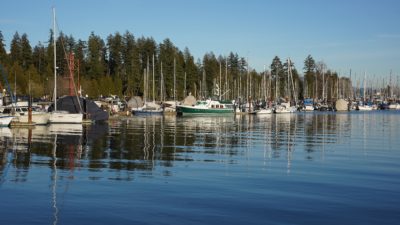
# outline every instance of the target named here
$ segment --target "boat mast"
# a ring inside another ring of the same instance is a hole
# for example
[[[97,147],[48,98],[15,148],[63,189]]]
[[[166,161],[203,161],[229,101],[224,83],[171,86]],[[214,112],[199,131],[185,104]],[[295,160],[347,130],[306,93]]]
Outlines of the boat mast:
[[[365,102],[365,96],[366,90],[365,92],[366,86],[366,72],[364,72],[364,76],[363,87],[363,102]]]
[[[54,64],[54,90],[53,94],[54,102],[54,111],[57,111],[57,106],[56,102],[57,98],[57,80],[56,76],[57,72],[56,61],[56,22],[55,9],[53,6],[53,46]]]
[[[225,92],[223,93],[227,93],[228,89],[227,73],[228,65],[228,59],[226,56],[225,74]],[[225,98],[226,100],[226,97]]]
[[[176,103],[176,60],[174,57],[174,72],[173,70],[174,74],[173,74],[174,76],[174,86],[173,95],[175,105]]]
[[[154,55],[153,53],[152,62],[152,74],[153,82],[153,86],[152,90],[153,88],[153,94],[152,92],[153,96],[153,102],[155,102],[155,73],[154,66],[155,68],[154,63]]]
[[[163,69],[162,60],[161,62],[161,72],[160,76],[161,75],[160,90],[160,97],[162,102],[164,102],[164,94],[163,96],[164,92],[163,87],[164,83],[163,78]]]
[[[221,101],[221,97],[222,85],[222,78],[221,80],[222,74],[222,70],[221,59],[219,62],[219,70],[220,68],[219,75],[219,86],[218,90],[219,94],[218,92],[219,96],[219,101]]]
[[[182,96],[186,97],[186,75],[187,75],[185,70],[184,75],[184,84],[183,93],[184,95]]]

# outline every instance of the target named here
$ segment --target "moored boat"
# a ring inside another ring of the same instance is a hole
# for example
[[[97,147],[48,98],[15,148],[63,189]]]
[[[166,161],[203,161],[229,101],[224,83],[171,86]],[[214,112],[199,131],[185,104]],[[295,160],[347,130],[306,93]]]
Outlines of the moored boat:
[[[222,103],[218,101],[212,100],[208,99],[210,100],[201,101],[197,101],[195,105],[189,106],[182,105],[178,106],[177,107],[177,113],[180,114],[215,114],[232,113],[234,112],[234,108],[229,104]]]
[[[132,109],[132,114],[137,115],[162,115],[164,111],[162,107],[159,105],[153,102],[147,102],[143,107]]]
[[[296,107],[294,106],[290,106],[290,103],[282,103],[280,104],[275,106],[274,112],[277,113],[292,113],[297,111]]]
[[[258,115],[267,114],[272,114],[273,112],[274,111],[270,108],[268,108],[262,109],[264,108],[261,109],[256,111],[257,116]]]
[[[14,117],[13,116],[5,115],[1,115],[0,118],[0,127],[5,127],[9,126],[9,125]]]

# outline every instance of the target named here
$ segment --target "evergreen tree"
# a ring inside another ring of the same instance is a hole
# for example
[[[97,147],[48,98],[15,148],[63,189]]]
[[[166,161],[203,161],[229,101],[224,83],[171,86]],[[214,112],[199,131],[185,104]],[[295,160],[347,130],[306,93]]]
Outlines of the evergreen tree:
[[[118,33],[120,32],[117,32],[113,35],[109,35],[107,39],[108,55],[108,75],[110,75],[113,77],[121,77],[121,74],[123,66],[122,54],[123,50],[123,43],[122,36]]]
[[[271,74],[274,78],[274,82],[273,88],[274,86],[273,95],[276,100],[279,97],[284,97],[285,93],[285,75],[282,63],[279,57],[277,56],[275,56],[270,66],[271,72]]]
[[[96,35],[92,32],[88,40],[87,72],[87,76],[92,79],[98,78],[100,76],[106,75],[106,50],[104,41],[98,36]]]
[[[198,73],[198,69],[194,61],[194,57],[191,55],[190,50],[186,47],[183,52],[185,64],[186,80],[186,86],[184,86],[184,91],[186,94],[187,95],[191,92],[193,96],[196,91],[195,89],[196,85],[197,87],[199,86]]]
[[[4,42],[4,38],[2,33],[0,30],[0,64],[3,64],[1,65],[6,66],[8,63],[8,57],[5,47],[6,46]]]
[[[10,51],[10,56],[11,64],[12,64],[16,63],[21,64],[22,60],[21,55],[22,57],[22,48],[20,35],[16,32],[13,37],[12,42],[11,40]]]
[[[206,79],[205,90],[206,92],[204,97],[209,97],[214,95],[214,90],[217,78],[219,78],[219,63],[213,52],[209,52],[211,53],[206,53],[203,58],[203,66],[205,73]]]
[[[24,69],[27,69],[30,65],[32,62],[32,48],[29,42],[29,40],[27,34],[24,33],[21,37],[21,53],[22,65]]]
[[[165,87],[166,94],[166,98],[172,99],[173,97],[173,85],[174,62],[174,58],[176,61],[176,54],[177,50],[173,43],[167,38],[159,45],[159,60],[161,64],[162,62],[163,68],[162,67],[163,72],[163,76]]]
[[[140,83],[140,64],[138,51],[134,35],[127,31],[123,37],[124,46],[122,56],[124,63],[124,67],[123,71],[124,71],[122,79],[123,81],[122,93],[125,95],[135,95],[135,84]]]
[[[46,51],[45,53],[45,48],[40,42],[33,48],[32,57],[32,62],[39,74],[42,74],[45,70],[46,64],[45,66],[46,60],[46,56],[45,58]]]
[[[303,68],[305,73],[310,73],[314,72],[316,64],[315,65],[315,60],[313,59],[311,55],[308,55],[304,62],[304,68]]]
[[[87,49],[87,45],[85,41],[79,39],[75,45],[74,51],[75,57],[75,69],[78,73],[80,77],[80,79],[86,75],[86,59]]]

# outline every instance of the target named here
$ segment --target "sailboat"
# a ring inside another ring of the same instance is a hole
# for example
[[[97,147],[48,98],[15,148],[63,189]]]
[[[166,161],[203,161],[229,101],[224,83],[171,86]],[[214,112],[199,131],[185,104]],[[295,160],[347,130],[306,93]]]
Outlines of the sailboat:
[[[137,115],[162,115],[164,110],[163,109],[160,105],[156,104],[154,98],[154,90],[153,93],[153,101],[151,102],[147,102],[148,86],[148,76],[149,66],[146,67],[148,68],[144,70],[144,88],[143,97],[144,103],[143,107],[134,109],[132,109],[132,114]],[[154,56],[153,58],[153,82],[154,80]],[[154,81],[153,83],[153,90],[154,88]],[[149,65],[149,64],[150,63],[146,64]]]
[[[67,111],[57,111],[57,76],[56,55],[56,25],[55,8],[53,8],[53,39],[54,59],[54,111],[50,112],[49,123],[82,123],[83,118],[83,114],[81,113],[71,113]]]
[[[364,73],[364,79],[363,96],[363,101],[360,101],[358,106],[357,107],[358,110],[363,111],[368,111],[372,110],[372,106],[367,104],[366,104],[365,100],[366,102],[366,96],[365,98],[366,92],[365,94],[366,90],[366,73]]]
[[[0,118],[0,127],[8,127],[14,117],[14,116],[5,115],[1,115]]]

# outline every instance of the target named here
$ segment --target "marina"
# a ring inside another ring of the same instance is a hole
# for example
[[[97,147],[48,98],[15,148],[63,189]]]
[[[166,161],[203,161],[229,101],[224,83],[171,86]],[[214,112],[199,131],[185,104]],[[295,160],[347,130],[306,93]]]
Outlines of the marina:
[[[23,225],[117,224],[232,225],[331,225],[397,225],[400,220],[400,48],[399,13],[400,1],[390,0],[358,2],[282,1],[126,1],[100,2],[71,0],[64,1],[3,1],[0,23],[0,224]]]
[[[327,112],[254,115],[174,116],[125,117],[118,119],[110,119],[108,123],[85,125],[80,124],[37,126],[33,128],[0,128],[0,205],[2,209],[1,224],[68,224],[74,223],[97,224],[157,224],[167,220],[175,224],[262,224],[268,221],[273,224],[291,224],[301,222],[307,224],[395,224],[399,219],[400,184],[398,168],[400,155],[399,147],[400,111],[385,111],[337,113]]]

